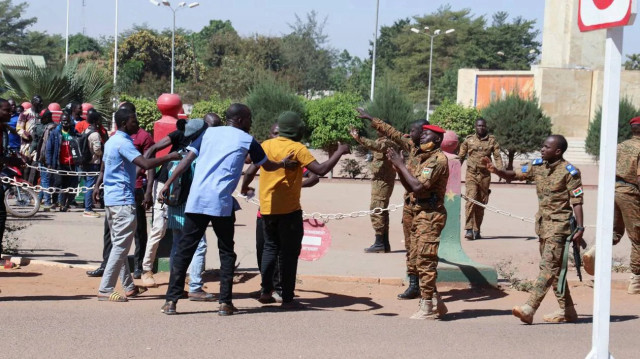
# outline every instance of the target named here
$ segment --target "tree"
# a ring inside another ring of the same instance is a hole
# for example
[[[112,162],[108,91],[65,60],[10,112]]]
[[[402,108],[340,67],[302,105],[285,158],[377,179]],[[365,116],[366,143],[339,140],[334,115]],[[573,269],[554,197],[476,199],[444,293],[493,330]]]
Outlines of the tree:
[[[347,142],[353,140],[349,134],[350,127],[354,127],[361,130],[364,126],[362,120],[356,119],[357,113],[355,109],[361,104],[362,100],[358,95],[349,93],[336,93],[332,96],[314,100],[308,101],[306,105],[306,116],[308,128],[311,132],[309,139],[313,148],[323,149],[331,154],[337,147],[338,141]]]
[[[626,55],[628,60],[624,63],[625,69],[626,70],[640,70],[640,54],[633,54],[629,55]]]
[[[22,18],[21,15],[27,13],[28,3],[24,2],[14,5],[11,0],[0,0],[0,48],[2,52],[21,53],[24,48],[22,46],[22,42],[26,37],[26,29],[37,22],[37,18]]]
[[[366,108],[368,113],[375,117],[389,121],[393,127],[408,134],[410,125],[414,118],[413,111],[413,105],[409,100],[391,80],[387,75],[379,84],[376,89],[373,101],[368,104]]]
[[[631,129],[629,125],[629,122],[632,118],[640,116],[640,109],[636,108],[628,98],[623,98],[619,104],[618,131],[618,143],[619,143],[632,137]],[[597,158],[599,157],[600,145],[600,135],[602,119],[602,109],[600,106],[595,113],[593,121],[589,123],[587,137],[585,143],[585,151]]]
[[[489,130],[494,135],[501,146],[502,151],[506,153],[508,157],[508,162],[507,169],[512,169],[513,165],[514,157],[519,154],[529,153],[538,150],[543,142],[551,133],[551,121],[549,117],[545,115],[540,107],[536,98],[525,99],[520,97],[516,94],[510,94],[505,98],[493,102],[482,111],[482,115],[486,119]]]
[[[45,32],[33,31],[29,31],[23,39],[21,40],[20,45],[19,53],[33,55],[43,55],[48,65],[56,65],[61,64],[64,60],[64,39],[59,34],[50,35]]]
[[[192,44],[195,48],[195,52],[198,58],[203,59],[206,57],[211,50],[210,45],[214,38],[222,34],[229,34],[237,38],[238,36],[236,31],[229,20],[225,21],[219,20],[210,20],[208,25],[204,27],[198,32],[192,34],[191,37]]]
[[[260,141],[267,139],[269,135],[269,131],[271,127],[277,120],[280,114],[285,111],[292,111],[304,116],[304,105],[300,97],[295,94],[288,86],[277,82],[273,79],[265,79],[256,85],[249,94],[246,101],[252,112],[252,133],[254,137]]]
[[[95,52],[101,54],[103,50],[98,41],[90,37],[80,33],[69,36],[69,54],[75,54],[85,52]]]
[[[125,95],[120,95],[119,101],[123,102],[125,101],[130,102],[134,104],[136,108],[136,112],[140,127],[144,129],[152,134],[153,132],[154,123],[162,117],[162,115],[158,109],[156,101],[148,98],[141,97],[137,97]]]
[[[446,98],[435,110],[434,112],[430,117],[430,122],[448,130],[454,131],[458,136],[458,138],[462,139],[471,134],[475,133],[475,122],[480,116],[480,112],[474,107],[466,107],[460,104],[458,104]]]

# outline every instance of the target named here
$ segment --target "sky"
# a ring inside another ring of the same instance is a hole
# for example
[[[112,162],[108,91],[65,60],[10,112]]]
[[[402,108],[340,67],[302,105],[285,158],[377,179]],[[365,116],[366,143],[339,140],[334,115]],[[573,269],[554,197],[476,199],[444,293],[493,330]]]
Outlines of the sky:
[[[323,0],[317,1],[297,0],[201,0],[198,7],[180,9],[176,15],[176,26],[197,32],[208,23],[210,19],[230,20],[240,35],[247,36],[255,34],[279,36],[289,32],[289,24],[294,23],[296,14],[302,17],[314,9],[322,18],[327,17],[325,29],[330,46],[339,50],[346,49],[353,55],[368,57],[369,41],[374,38],[376,5],[376,0]],[[485,15],[489,21],[492,14],[498,11],[507,11],[512,19],[521,15],[524,19],[536,20],[536,28],[542,31],[545,0],[430,0],[380,0],[379,26],[391,25],[398,19],[431,13],[443,5],[450,4],[453,10],[468,8],[477,16]],[[70,0],[69,34],[82,33],[84,29],[86,35],[94,37],[114,35],[115,23],[115,0]],[[156,7],[147,0],[119,0],[118,29],[122,31],[130,28],[135,24],[145,24],[159,30],[172,27],[172,12],[164,6]],[[65,34],[67,0],[25,0],[29,5],[25,17],[38,17],[38,22],[31,29],[47,32],[51,34]],[[640,53],[640,18],[635,24],[625,30],[624,53]],[[171,0],[171,5],[176,6],[180,1]],[[12,0],[16,3],[24,0]]]

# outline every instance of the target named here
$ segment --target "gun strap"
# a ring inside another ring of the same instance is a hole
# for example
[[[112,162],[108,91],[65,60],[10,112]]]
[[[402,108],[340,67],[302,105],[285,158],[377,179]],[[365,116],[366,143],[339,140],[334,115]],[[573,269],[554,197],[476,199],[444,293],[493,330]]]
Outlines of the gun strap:
[[[565,292],[565,288],[567,284],[567,276],[568,266],[570,247],[573,237],[576,231],[575,231],[568,236],[566,241],[565,246],[563,253],[561,270],[558,279],[558,284],[556,290],[556,294],[559,296],[564,296]]]

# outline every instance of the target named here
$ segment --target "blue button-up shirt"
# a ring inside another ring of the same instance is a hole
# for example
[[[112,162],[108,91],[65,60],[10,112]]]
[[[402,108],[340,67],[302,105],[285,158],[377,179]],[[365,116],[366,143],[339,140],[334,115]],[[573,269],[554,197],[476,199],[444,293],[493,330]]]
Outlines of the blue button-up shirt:
[[[231,216],[234,207],[232,195],[237,186],[242,173],[245,158],[248,152],[253,163],[259,166],[267,161],[267,157],[261,146],[252,136],[241,130],[230,126],[221,126],[208,129],[186,149],[199,156],[186,206],[185,213],[205,214],[212,216]]]
[[[104,201],[106,206],[135,205],[135,186],[136,166],[132,161],[141,155],[139,151],[134,147],[132,139],[129,135],[122,131],[118,130],[105,144],[103,157],[104,167]]]

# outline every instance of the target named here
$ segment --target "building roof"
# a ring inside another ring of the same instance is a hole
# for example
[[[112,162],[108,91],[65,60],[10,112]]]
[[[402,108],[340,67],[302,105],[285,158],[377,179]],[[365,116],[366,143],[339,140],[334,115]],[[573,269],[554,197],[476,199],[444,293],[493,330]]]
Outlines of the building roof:
[[[44,57],[40,55],[26,55],[12,54],[0,53],[0,64],[4,66],[9,69],[28,70],[24,67],[24,63],[30,59],[31,59],[36,66],[42,68],[46,67],[46,63]]]

